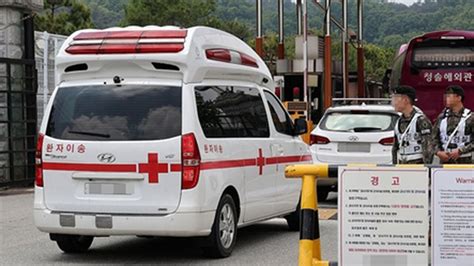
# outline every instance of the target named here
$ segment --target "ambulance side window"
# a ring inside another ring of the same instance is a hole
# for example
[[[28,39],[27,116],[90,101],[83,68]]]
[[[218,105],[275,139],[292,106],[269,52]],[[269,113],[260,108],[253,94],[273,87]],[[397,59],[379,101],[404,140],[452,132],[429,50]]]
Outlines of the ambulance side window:
[[[258,89],[245,87],[231,86],[200,86],[195,88],[195,94],[200,124],[206,137],[211,138],[250,137],[256,137],[260,138],[269,137],[269,129],[268,122],[263,101]]]
[[[269,92],[265,91],[264,93],[268,103],[270,111],[271,116],[276,129],[280,133],[292,136],[293,134],[293,124],[291,120],[286,111],[285,111],[277,98]]]

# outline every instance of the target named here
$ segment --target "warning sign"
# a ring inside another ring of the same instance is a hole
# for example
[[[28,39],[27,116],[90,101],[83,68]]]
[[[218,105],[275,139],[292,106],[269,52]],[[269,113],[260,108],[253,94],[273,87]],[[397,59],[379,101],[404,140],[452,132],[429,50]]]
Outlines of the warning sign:
[[[474,265],[474,169],[440,169],[432,169],[432,246],[433,250],[432,257],[433,265],[454,265],[458,266],[467,265]]]
[[[428,201],[429,173],[427,168],[416,168],[412,169],[391,167],[376,167],[370,168],[347,167],[339,169],[339,208],[340,212],[339,227],[339,265],[428,265],[428,237],[429,223],[428,214],[429,206]]]

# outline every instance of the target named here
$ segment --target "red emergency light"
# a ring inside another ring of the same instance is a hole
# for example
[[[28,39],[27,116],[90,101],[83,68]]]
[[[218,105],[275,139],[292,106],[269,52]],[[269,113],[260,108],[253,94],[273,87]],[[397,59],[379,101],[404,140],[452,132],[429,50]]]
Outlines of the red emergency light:
[[[239,64],[242,65],[258,68],[258,64],[256,59],[246,54],[239,52],[227,49],[223,49],[219,48],[217,49],[207,49],[206,51],[206,55],[207,59],[229,63]]]
[[[176,53],[184,50],[184,44],[187,34],[187,30],[149,30],[147,31],[109,31],[83,32],[74,37],[66,52],[72,54],[123,54],[146,53]]]

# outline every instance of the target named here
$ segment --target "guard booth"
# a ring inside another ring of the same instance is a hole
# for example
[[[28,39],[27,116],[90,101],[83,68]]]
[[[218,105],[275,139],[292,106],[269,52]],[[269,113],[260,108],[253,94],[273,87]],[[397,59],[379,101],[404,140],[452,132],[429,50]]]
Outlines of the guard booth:
[[[295,54],[294,59],[278,59],[276,71],[278,75],[274,78],[281,80],[280,85],[280,98],[289,112],[293,119],[300,118],[307,118],[306,106],[310,104],[311,108],[311,112],[308,117],[316,124],[324,112],[322,99],[322,84],[324,45],[324,41],[322,37],[316,36],[308,36],[308,91],[304,92],[304,71],[303,48],[303,36],[300,35],[295,38]],[[311,103],[306,103],[305,96],[310,90],[311,98]]]
[[[26,185],[34,183],[35,169],[35,149],[37,126],[36,94],[37,82],[34,54],[34,40],[33,11],[40,11],[44,3],[40,0],[6,0],[0,3],[0,56],[0,188],[15,185]]]

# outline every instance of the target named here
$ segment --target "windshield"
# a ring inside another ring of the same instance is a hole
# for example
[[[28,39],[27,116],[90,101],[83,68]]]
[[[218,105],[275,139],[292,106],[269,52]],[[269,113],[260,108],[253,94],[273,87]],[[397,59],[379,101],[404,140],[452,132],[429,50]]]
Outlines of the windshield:
[[[418,68],[474,68],[474,40],[434,40],[430,41],[425,41],[414,46],[413,61],[414,65]]]
[[[97,86],[65,87],[58,89],[49,119],[46,134],[54,138],[68,140],[98,140],[102,141],[125,140],[157,140],[170,138],[181,134],[181,88],[166,86],[138,86],[134,85],[116,86],[97,85]]]
[[[394,126],[398,117],[396,114],[386,113],[378,113],[356,114],[348,112],[331,112],[322,120],[320,125],[321,129],[331,131],[356,132],[373,132],[390,131],[394,129]]]

